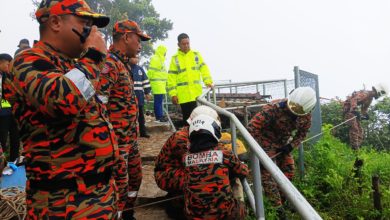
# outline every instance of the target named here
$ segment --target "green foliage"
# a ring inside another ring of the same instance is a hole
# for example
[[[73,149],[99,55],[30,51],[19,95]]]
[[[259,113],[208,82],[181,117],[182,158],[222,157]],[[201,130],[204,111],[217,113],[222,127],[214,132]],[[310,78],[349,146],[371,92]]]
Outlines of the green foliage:
[[[373,208],[372,188],[371,179],[373,175],[379,175],[381,180],[380,190],[382,195],[381,199],[383,208],[382,219],[390,219],[390,179],[390,154],[369,149],[365,149],[357,153],[350,149],[350,147],[338,140],[329,133],[329,126],[324,128],[325,132],[324,137],[313,147],[306,150],[305,157],[306,177],[301,181],[297,177],[294,183],[307,199],[320,214],[325,219],[373,219],[377,217],[379,213]],[[364,164],[362,168],[362,172],[361,185],[355,176],[353,170],[354,163],[357,157],[364,160]],[[363,193],[359,194],[359,188],[361,188]]]
[[[321,109],[322,119],[323,124],[328,124],[337,125],[343,122],[344,121],[342,105],[343,104],[338,101],[332,101],[332,102],[325,104],[321,105]],[[341,140],[347,144],[349,140],[348,135],[348,130],[349,132],[348,126],[345,125],[337,129],[332,133]]]
[[[143,43],[143,48],[141,54],[142,57],[147,58],[153,54],[153,43],[157,42],[157,41],[166,39],[168,36],[168,31],[172,30],[173,24],[169,19],[161,18],[159,14],[155,9],[150,0],[85,0],[93,10],[107,15],[111,18],[110,24],[106,28],[100,29],[105,36],[105,38],[108,43],[112,43],[112,29],[115,22],[119,20],[128,19],[136,21],[146,33],[152,37],[152,40],[145,43]],[[39,0],[32,0],[34,5],[38,6],[41,1]]]
[[[382,150],[390,150],[390,98],[384,98],[369,108],[368,114],[370,119],[366,121],[361,121],[361,125],[365,132],[363,145],[373,149]],[[341,123],[345,120],[343,117],[342,103],[338,101],[333,101],[326,104],[321,105],[322,118],[323,124],[329,124],[336,125]],[[332,133],[344,143],[349,143],[348,133],[349,131],[348,125],[345,125],[337,129]]]

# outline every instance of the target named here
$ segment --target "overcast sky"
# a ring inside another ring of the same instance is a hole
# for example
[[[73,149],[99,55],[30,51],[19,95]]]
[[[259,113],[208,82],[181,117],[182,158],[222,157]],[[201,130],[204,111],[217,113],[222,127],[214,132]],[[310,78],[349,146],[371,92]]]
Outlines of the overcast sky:
[[[266,0],[153,0],[156,9],[162,16],[172,20],[174,28],[169,34],[169,38],[163,42],[169,49],[168,54],[169,58],[177,49],[176,38],[179,33],[185,32],[190,35],[192,48],[200,52],[209,66],[213,76],[217,80],[230,79],[234,81],[244,81],[293,78],[293,68],[296,64],[302,69],[319,75],[321,96],[328,97],[339,96],[343,98],[354,90],[362,89],[364,84],[369,87],[379,82],[385,82],[390,85],[390,0],[296,0],[292,1]],[[13,54],[20,39],[27,38],[31,41],[38,38],[38,26],[29,15],[33,9],[30,0],[1,0],[0,15],[0,52],[7,52]]]

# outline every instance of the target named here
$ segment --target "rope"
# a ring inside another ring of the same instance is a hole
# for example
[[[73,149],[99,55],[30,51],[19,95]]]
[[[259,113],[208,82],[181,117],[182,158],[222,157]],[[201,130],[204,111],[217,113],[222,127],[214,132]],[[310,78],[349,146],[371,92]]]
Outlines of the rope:
[[[125,209],[122,211],[127,211],[136,209],[145,207],[154,205],[158,204],[163,203],[177,199],[183,198],[184,196],[185,195],[180,195],[175,197],[174,197],[154,202],[141,205],[130,208]]]
[[[328,130],[330,131],[335,129],[343,125],[352,120],[356,118],[358,116],[355,116],[351,118],[347,120],[346,120],[343,122],[335,126]],[[303,143],[307,142],[317,137],[322,135],[324,133],[322,132],[309,138],[301,142]]]
[[[343,125],[356,118],[358,116],[355,116],[335,126],[328,130],[330,131],[335,129]],[[315,135],[303,141],[302,140],[302,144],[311,140],[317,137],[322,135],[325,132],[321,132],[321,133]],[[276,154],[269,158],[273,159],[277,157],[281,154],[283,153],[281,152],[280,152]]]
[[[10,187],[12,188],[0,189],[0,219],[8,220],[11,219],[22,219],[20,220],[25,219],[27,210],[26,205],[26,195],[25,190],[17,187]]]

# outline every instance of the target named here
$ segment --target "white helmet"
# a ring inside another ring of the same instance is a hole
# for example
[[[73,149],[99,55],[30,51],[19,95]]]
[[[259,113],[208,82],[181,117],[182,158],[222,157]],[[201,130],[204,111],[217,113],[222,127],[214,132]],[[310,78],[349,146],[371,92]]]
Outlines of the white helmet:
[[[198,132],[212,135],[218,142],[221,137],[221,128],[217,120],[209,116],[204,114],[200,114],[194,118],[193,119],[190,124],[189,131],[189,136],[194,133],[192,132]]]
[[[313,110],[315,106],[317,101],[315,92],[312,88],[308,87],[301,87],[297,88],[291,92],[288,98],[288,107],[292,113],[296,115],[301,116],[305,115],[309,113]]]
[[[380,83],[375,86],[373,86],[373,88],[376,92],[377,93],[377,97],[384,96],[382,95],[387,95],[389,94],[389,90],[388,86],[384,83]]]
[[[188,124],[191,124],[191,121],[196,117],[202,114],[207,115],[214,119],[218,124],[220,127],[220,119],[217,112],[213,109],[207,106],[203,105],[196,107],[192,112],[187,120]]]

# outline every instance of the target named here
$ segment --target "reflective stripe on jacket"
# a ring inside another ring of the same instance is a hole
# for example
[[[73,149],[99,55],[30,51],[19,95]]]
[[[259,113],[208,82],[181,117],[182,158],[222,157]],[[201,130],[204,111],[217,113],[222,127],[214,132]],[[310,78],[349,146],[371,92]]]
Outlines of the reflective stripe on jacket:
[[[147,75],[149,79],[153,95],[154,94],[166,94],[166,87],[168,75],[165,65],[165,61],[167,49],[164,45],[160,45],[156,50],[155,54],[151,59],[148,70]]]
[[[202,94],[202,82],[207,85],[213,83],[209,70],[207,66],[204,62],[202,57],[199,52],[194,51],[190,50],[189,52],[185,53],[179,50],[176,54],[172,57],[168,76],[168,80],[167,89],[170,96],[177,96],[180,104],[195,101],[198,96]]]

